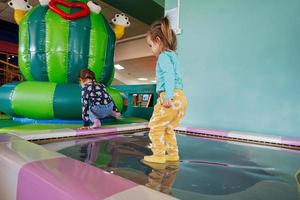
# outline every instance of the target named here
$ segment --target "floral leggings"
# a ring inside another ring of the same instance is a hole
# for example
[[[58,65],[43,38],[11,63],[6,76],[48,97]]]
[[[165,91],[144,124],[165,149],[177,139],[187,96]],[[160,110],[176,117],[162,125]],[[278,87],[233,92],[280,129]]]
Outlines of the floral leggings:
[[[169,155],[178,155],[178,148],[177,144],[176,137],[174,130],[179,124],[186,112],[187,103],[185,95],[183,91],[179,89],[175,89],[175,90],[172,102],[172,107],[166,108],[162,105],[162,101],[165,94],[164,92],[160,93],[160,96],[154,108],[154,111],[149,123],[150,133],[149,131],[149,136],[152,143],[151,148],[154,156],[163,156],[167,153]]]

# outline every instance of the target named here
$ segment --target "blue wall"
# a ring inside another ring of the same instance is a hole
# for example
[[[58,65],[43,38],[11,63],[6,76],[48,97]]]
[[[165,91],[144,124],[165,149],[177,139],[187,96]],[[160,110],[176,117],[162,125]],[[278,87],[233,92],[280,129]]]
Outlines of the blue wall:
[[[182,34],[178,36],[179,42],[179,47],[178,51],[183,70],[185,89],[189,105],[187,114],[183,122],[184,125],[205,128],[258,132],[275,135],[300,136],[300,0],[191,0],[181,1],[180,19]],[[166,0],[166,9],[172,8],[177,0]]]

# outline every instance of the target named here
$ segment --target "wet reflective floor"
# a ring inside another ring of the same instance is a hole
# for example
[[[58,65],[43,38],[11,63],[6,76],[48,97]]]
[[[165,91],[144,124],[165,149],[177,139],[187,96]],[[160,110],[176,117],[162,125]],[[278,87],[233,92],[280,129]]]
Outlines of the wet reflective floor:
[[[156,164],[146,164],[141,161],[144,155],[150,155],[152,151],[148,150],[149,140],[146,133],[138,133],[129,135],[116,135],[112,136],[51,143],[43,145],[46,149],[57,151],[67,156],[90,164],[135,182],[181,199],[198,199],[213,200],[217,199],[228,200],[242,199],[245,200],[296,200],[300,199],[300,186],[299,182],[300,178],[300,152],[279,149],[254,145],[212,140],[181,135],[177,135],[180,152],[181,161],[178,163]]]

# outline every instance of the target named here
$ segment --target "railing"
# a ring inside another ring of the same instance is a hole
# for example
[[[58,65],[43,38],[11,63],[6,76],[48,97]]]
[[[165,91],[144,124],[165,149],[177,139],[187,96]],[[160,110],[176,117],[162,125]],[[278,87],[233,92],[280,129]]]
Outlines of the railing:
[[[15,65],[2,60],[0,60],[0,84],[4,84],[10,82],[15,78],[19,79],[17,80],[22,80],[22,76],[21,76],[19,71],[19,67]]]

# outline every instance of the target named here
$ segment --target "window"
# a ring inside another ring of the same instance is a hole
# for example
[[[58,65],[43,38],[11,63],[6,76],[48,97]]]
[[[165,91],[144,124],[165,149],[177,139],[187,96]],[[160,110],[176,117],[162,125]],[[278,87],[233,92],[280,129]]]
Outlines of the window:
[[[19,69],[17,66],[18,62],[18,58],[17,55],[14,55],[0,52],[0,85],[10,82],[12,82],[22,80],[22,78],[20,74]]]

